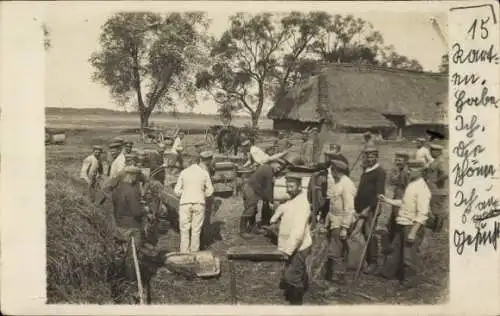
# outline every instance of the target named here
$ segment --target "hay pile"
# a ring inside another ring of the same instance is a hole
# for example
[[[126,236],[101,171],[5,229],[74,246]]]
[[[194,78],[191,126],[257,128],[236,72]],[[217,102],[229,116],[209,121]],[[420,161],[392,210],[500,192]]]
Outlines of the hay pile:
[[[109,204],[106,210],[94,206],[84,195],[85,186],[77,181],[76,177],[65,171],[61,166],[53,165],[48,167],[46,187],[47,261],[47,291],[48,303],[114,303],[112,288],[120,287],[120,293],[124,293],[124,282],[117,279],[117,269],[113,269],[114,263],[118,260],[109,219],[110,211]]]

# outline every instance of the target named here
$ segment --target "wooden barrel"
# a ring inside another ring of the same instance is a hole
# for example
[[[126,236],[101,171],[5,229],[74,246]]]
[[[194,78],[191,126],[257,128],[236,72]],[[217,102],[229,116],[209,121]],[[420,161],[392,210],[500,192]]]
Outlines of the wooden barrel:
[[[233,192],[235,189],[235,180],[237,179],[236,166],[233,162],[227,161],[223,162],[217,162],[213,163],[214,173],[212,177],[212,181],[214,186],[214,192]]]

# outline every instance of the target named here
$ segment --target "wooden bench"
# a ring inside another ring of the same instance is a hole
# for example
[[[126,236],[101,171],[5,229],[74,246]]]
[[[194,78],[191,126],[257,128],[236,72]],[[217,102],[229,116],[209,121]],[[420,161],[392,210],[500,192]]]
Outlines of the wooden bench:
[[[230,282],[231,304],[237,304],[237,293],[236,284],[235,265],[235,261],[240,261],[261,262],[265,261],[270,262],[283,262],[286,260],[286,256],[273,245],[250,245],[248,246],[240,246],[232,247],[228,250],[226,254],[229,262]]]

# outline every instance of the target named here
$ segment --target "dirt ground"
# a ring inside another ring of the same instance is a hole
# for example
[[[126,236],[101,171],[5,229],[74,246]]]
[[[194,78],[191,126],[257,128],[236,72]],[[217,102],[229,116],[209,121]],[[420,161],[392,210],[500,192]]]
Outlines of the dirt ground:
[[[216,213],[211,215],[211,222],[208,228],[208,248],[221,258],[221,274],[219,278],[203,280],[192,280],[166,273],[165,269],[159,269],[151,282],[152,304],[230,304],[230,298],[228,264],[225,254],[229,247],[251,243],[269,243],[263,236],[250,241],[241,239],[237,233],[238,220],[242,209],[241,197],[220,198],[222,204]],[[356,291],[372,297],[373,301],[353,294],[348,298],[329,293],[328,289],[313,283],[305,298],[305,304],[341,304],[364,303],[389,304],[435,304],[445,302],[448,298],[449,251],[448,246],[448,225],[446,221],[443,231],[435,234],[429,232],[424,254],[424,281],[412,289],[404,289],[397,282],[361,274]],[[237,288],[239,304],[286,304],[278,285],[281,268],[279,263],[249,263],[237,263]],[[108,139],[119,134],[118,130],[92,130],[69,134],[67,145],[51,145],[46,147],[46,164],[68,169],[68,173],[77,178],[82,159],[91,152],[91,146],[95,144],[105,145]],[[414,144],[388,143],[380,145],[380,163],[387,170],[391,167],[394,152],[401,149],[414,150]],[[170,229],[159,239],[158,248],[165,251],[178,251],[179,237],[174,229]],[[343,144],[343,152],[352,164],[358,155],[361,147],[360,143],[351,142]],[[187,136],[188,152],[194,150],[190,144],[200,140],[200,136]],[[357,184],[360,173],[359,166],[352,171],[352,178]],[[121,135],[122,137],[138,141],[138,135]],[[137,146],[152,149],[153,145]]]

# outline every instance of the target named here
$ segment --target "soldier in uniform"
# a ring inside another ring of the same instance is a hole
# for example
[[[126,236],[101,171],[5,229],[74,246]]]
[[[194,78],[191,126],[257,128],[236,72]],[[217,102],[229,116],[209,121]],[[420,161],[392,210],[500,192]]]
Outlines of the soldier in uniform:
[[[149,157],[149,165],[150,171],[156,173],[151,177],[155,180],[158,181],[162,184],[164,184],[166,175],[164,163],[164,156],[166,148],[166,145],[162,143],[158,143],[157,145],[156,152],[152,152]]]
[[[378,164],[378,150],[374,147],[368,147],[364,150],[363,163],[364,169],[361,176],[355,200],[355,209],[361,219],[364,220],[363,235],[367,238],[369,234],[372,222],[377,219],[375,217],[377,211],[378,201],[378,196],[381,194],[385,194],[386,176],[386,171]],[[364,271],[368,274],[373,274],[377,273],[378,269],[379,250],[377,241],[372,238],[368,246],[366,260],[368,264],[367,269]]]
[[[391,199],[387,198],[383,195],[379,196],[379,201],[399,208],[396,218],[396,228],[395,237],[393,241],[392,248],[397,253],[395,266],[397,267],[396,274],[401,284],[407,287],[412,287],[418,282],[422,268],[422,260],[420,254],[420,247],[424,234],[424,230],[426,222],[430,213],[430,207],[431,193],[427,184],[423,177],[425,167],[425,163],[420,160],[410,160],[408,164],[410,175],[410,181],[403,195],[402,199]]]
[[[273,145],[273,153],[277,153],[282,152],[289,149],[291,146],[291,144],[284,131],[279,131],[278,134],[278,136],[276,140]]]
[[[300,156],[303,161],[306,165],[309,165],[313,163],[314,153],[314,144],[310,131],[306,129],[307,130],[303,131],[302,138],[303,143],[301,144],[300,149]]]
[[[310,206],[308,201],[306,192],[301,187],[302,175],[288,172],[286,178],[287,193],[290,195],[291,199],[280,205],[270,221],[274,225],[281,217],[278,236],[278,249],[286,255],[287,259],[284,271],[283,276],[280,282],[280,288],[284,291],[285,299],[292,305],[302,305],[304,295],[308,288],[309,282],[308,278],[306,261],[311,252],[312,241],[310,223],[309,225],[310,211]]]
[[[440,145],[436,144],[431,144],[430,149],[430,153],[433,159],[428,166],[427,171],[427,180],[431,190],[444,189],[446,181],[448,178],[444,164],[442,153],[444,147]]]
[[[431,163],[433,159],[430,152],[428,146],[427,148],[426,139],[424,138],[418,138],[417,141],[417,150],[415,153],[415,159],[418,160],[423,161],[426,166],[430,164]]]
[[[120,172],[125,166],[125,158],[123,150],[123,140],[118,138],[111,141],[110,145],[109,145],[111,157],[111,161],[109,172],[108,174],[111,179],[117,177]]]
[[[258,209],[258,202],[262,200],[262,225],[269,225],[269,221],[272,216],[274,189],[274,178],[284,170],[286,163],[283,159],[278,159],[259,166],[249,178],[245,184],[242,191],[243,195],[244,209],[240,219],[240,233],[242,237],[247,238],[256,231],[256,217]]]
[[[99,183],[100,178],[103,176],[103,166],[101,160],[101,156],[103,152],[103,148],[100,146],[93,146],[93,153],[84,159],[80,173],[80,177],[87,183],[89,196],[93,204],[95,201],[97,188]]]
[[[328,188],[328,192],[330,204],[330,208],[326,219],[325,228],[327,229],[329,242],[329,248],[326,266],[326,273],[325,277],[327,281],[339,282],[343,283],[345,280],[345,271],[344,254],[347,245],[345,241],[347,237],[347,233],[355,219],[354,198],[356,194],[356,188],[352,180],[348,177],[346,173],[348,169],[347,165],[341,160],[332,160],[330,170],[334,183]]]
[[[378,244],[379,256],[379,260],[382,261],[386,254],[389,252],[396,226],[395,219],[397,212],[397,208],[386,205],[381,205],[381,212],[376,223],[374,236]],[[402,199],[405,190],[409,182],[410,176],[407,165],[409,158],[409,154],[401,151],[395,153],[394,166],[389,175],[388,183],[393,189],[393,199]],[[379,268],[383,268],[383,263],[379,262]]]
[[[142,222],[146,212],[141,201],[141,194],[138,182],[140,173],[140,169],[134,166],[128,166],[123,169],[123,177],[112,193],[113,213],[116,226],[116,237],[121,242],[126,253],[125,270],[127,278],[131,280],[136,280],[135,272],[132,255],[131,244],[131,238],[134,237],[134,245],[136,249],[140,265],[142,258],[143,235],[141,231]]]

